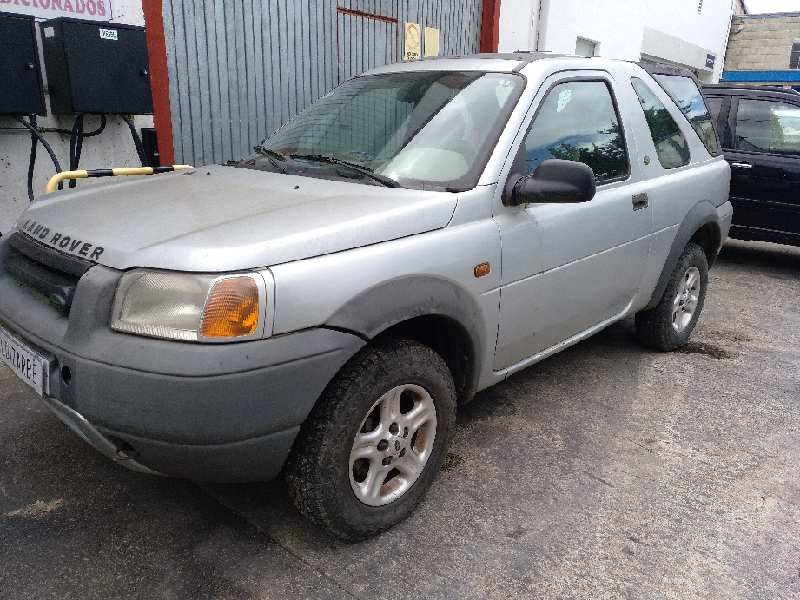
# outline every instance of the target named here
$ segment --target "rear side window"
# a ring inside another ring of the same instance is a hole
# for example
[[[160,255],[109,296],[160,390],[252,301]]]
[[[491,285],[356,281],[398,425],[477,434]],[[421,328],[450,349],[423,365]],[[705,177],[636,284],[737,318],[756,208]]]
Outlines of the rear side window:
[[[664,105],[652,91],[645,82],[637,78],[631,78],[632,85],[638,97],[648,124],[660,163],[666,170],[686,165],[690,162],[690,151],[686,140],[678,125]]]
[[[761,152],[776,154],[800,155],[800,107],[780,102],[746,99],[739,99],[736,122],[735,148],[742,151]]]
[[[656,74],[653,76],[665,90],[689,121],[710,154],[717,156],[720,152],[720,146],[712,120],[703,97],[694,81],[689,76]]]
[[[525,156],[528,173],[533,173],[540,163],[549,159],[558,159],[582,162],[590,167],[599,183],[627,177],[629,173],[629,166],[624,135],[609,87],[605,82],[579,80],[561,83],[554,86],[543,101],[525,139]]]

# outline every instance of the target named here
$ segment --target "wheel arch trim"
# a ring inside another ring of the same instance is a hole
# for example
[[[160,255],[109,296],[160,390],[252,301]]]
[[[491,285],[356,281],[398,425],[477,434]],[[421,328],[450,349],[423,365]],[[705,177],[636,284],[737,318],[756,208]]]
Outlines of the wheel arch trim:
[[[468,374],[462,394],[467,399],[471,398],[477,388],[483,359],[482,353],[486,343],[485,319],[476,300],[466,291],[450,280],[433,276],[407,276],[384,282],[365,291],[353,298],[332,315],[322,326],[348,331],[369,341],[395,327],[422,317],[444,317],[463,330],[471,346],[468,350],[469,357]]]
[[[716,233],[713,243],[712,253],[714,257],[721,247],[722,239],[722,229],[720,225],[717,210],[710,201],[702,201],[697,204],[687,213],[679,227],[658,280],[656,287],[645,309],[653,308],[658,304],[668,284],[671,275],[678,261],[686,246],[703,227],[712,226]],[[713,264],[713,259],[709,259],[709,266]]]

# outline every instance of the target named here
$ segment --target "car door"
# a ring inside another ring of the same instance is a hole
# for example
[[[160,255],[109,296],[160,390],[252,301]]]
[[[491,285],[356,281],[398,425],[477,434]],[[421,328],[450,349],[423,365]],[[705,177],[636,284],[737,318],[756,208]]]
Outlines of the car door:
[[[531,174],[544,159],[557,158],[584,162],[594,170],[598,192],[590,202],[575,204],[539,203],[513,207],[499,206],[495,218],[501,233],[502,249],[501,309],[495,365],[496,372],[524,365],[527,360],[557,347],[561,343],[625,313],[636,294],[649,250],[648,236],[651,231],[651,211],[644,188],[631,173],[629,156],[636,153],[632,135],[620,117],[618,89],[607,72],[580,71],[552,77],[543,85],[524,136],[515,152],[516,160],[510,176]]]
[[[735,98],[732,102],[730,119],[731,137],[731,148],[725,149],[725,155],[732,168],[731,199],[734,208],[734,233],[740,237],[770,238],[777,233],[800,237],[800,103],[761,98]]]

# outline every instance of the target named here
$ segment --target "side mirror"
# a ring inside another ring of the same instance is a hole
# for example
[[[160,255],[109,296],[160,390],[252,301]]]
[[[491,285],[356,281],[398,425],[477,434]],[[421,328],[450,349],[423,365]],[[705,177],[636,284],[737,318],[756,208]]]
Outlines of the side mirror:
[[[593,172],[590,167],[582,163],[571,161],[551,159],[542,162],[532,175],[518,178],[509,182],[504,195],[504,204],[514,206],[531,203],[570,203],[589,202],[594,196],[597,189]]]

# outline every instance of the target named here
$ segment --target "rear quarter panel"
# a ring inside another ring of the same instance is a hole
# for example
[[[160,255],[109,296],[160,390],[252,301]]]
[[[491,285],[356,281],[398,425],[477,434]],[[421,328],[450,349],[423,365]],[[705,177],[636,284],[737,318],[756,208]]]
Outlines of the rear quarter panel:
[[[640,137],[640,146],[643,154],[636,159],[650,163],[643,166],[646,185],[652,213],[652,242],[640,293],[633,308],[640,309],[648,305],[671,256],[679,231],[693,228],[692,217],[698,206],[705,204],[711,213],[728,201],[730,186],[730,169],[723,156],[712,156],[708,151],[683,114],[657,82],[639,67],[632,66],[630,76],[637,77],[647,83],[678,125],[687,141],[691,154],[691,162],[683,167],[668,169],[662,167],[643,112],[639,109],[634,118],[643,133]]]
[[[642,308],[650,302],[681,228],[690,229],[689,238],[697,228],[686,220],[694,208],[704,203],[714,210],[727,202],[730,182],[730,169],[722,156],[710,159],[702,164],[692,165],[676,170],[667,171],[651,180],[648,193],[652,209],[653,229],[651,248],[640,295],[637,299],[637,308]],[[723,237],[727,234],[727,225],[721,224]]]

